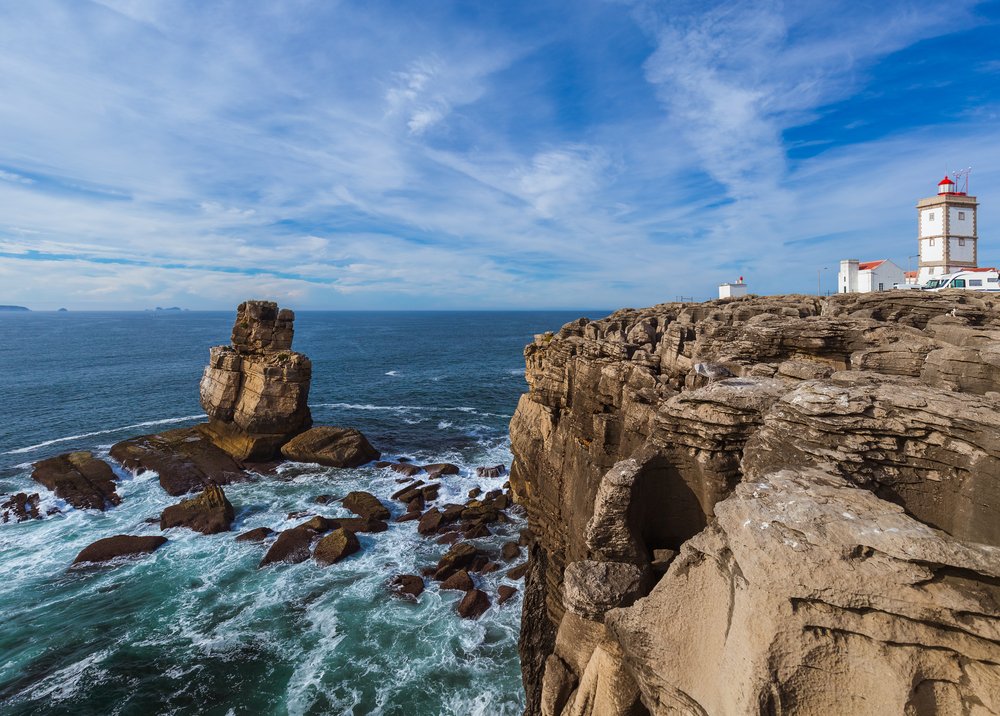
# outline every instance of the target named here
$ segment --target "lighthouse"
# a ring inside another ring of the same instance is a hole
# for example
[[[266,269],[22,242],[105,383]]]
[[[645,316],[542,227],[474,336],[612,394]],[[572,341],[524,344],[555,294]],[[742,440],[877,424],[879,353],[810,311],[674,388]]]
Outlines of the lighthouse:
[[[977,243],[977,198],[968,194],[968,170],[954,174],[955,180],[946,176],[939,182],[937,195],[919,200],[917,204],[918,216],[919,265],[917,283],[922,285],[933,278],[959,270],[977,267],[978,258]]]

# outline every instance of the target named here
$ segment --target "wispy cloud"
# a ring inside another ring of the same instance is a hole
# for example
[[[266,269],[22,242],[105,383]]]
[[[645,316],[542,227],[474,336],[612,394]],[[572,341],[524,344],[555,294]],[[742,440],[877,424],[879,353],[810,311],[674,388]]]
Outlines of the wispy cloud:
[[[808,289],[817,265],[873,247],[872,235],[888,237],[884,252],[904,257],[912,234],[910,204],[948,161],[985,163],[998,139],[992,116],[1000,102],[989,82],[948,119],[896,126],[870,110],[827,127],[826,115],[855,101],[880,110],[878,70],[895,67],[892,54],[996,21],[975,4],[959,0],[942,9],[890,2],[835,13],[826,3],[719,3],[506,3],[475,8],[444,2],[404,11],[398,4],[309,2],[233,6],[135,0],[45,1],[0,7],[0,302],[139,308],[154,302],[218,308],[255,292],[307,307],[444,307],[634,305],[686,295],[708,296],[737,266],[762,291]],[[973,70],[988,78],[998,50],[984,44]],[[938,81],[934,64],[911,71],[906,80]],[[1000,190],[1000,178],[977,169],[977,186]],[[872,178],[860,194],[856,173]]]

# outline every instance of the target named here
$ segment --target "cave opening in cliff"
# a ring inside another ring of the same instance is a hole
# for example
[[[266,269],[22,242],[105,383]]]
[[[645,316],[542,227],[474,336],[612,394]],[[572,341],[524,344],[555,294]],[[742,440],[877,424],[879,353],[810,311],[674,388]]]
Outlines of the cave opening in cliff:
[[[676,466],[667,457],[657,456],[644,463],[636,481],[632,513],[632,533],[642,541],[650,557],[655,550],[664,549],[679,551],[681,545],[706,527],[707,519],[697,495],[683,478]]]

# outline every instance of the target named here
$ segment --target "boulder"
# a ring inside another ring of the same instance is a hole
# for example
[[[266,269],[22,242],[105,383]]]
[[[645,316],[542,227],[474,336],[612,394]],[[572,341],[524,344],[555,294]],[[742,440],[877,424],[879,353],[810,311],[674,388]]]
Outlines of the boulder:
[[[482,494],[482,490],[478,487],[471,489],[468,493],[468,497],[472,499],[478,498]]]
[[[419,511],[409,511],[397,517],[395,521],[398,522],[417,521],[422,517],[422,513]]]
[[[407,502],[415,495],[421,486],[425,485],[424,481],[418,479],[408,483],[402,488],[391,495],[391,499]]]
[[[333,564],[360,550],[361,546],[355,534],[350,530],[341,527],[320,539],[316,546],[313,557],[321,564],[326,565]]]
[[[406,574],[401,574],[394,576],[390,582],[390,587],[393,592],[398,595],[415,600],[424,590],[424,583],[423,578],[418,575]]]
[[[475,586],[468,572],[464,569],[456,572],[440,583],[439,588],[443,590],[454,590],[466,592],[475,588]]]
[[[250,530],[239,535],[234,539],[238,542],[261,542],[275,532],[267,527],[258,527]]]
[[[519,580],[523,578],[527,572],[529,566],[528,562],[525,562],[508,570],[506,574],[507,578],[514,580]]]
[[[234,509],[219,485],[211,484],[197,497],[184,500],[177,504],[166,508],[161,514],[160,525],[161,529],[176,527],[186,527],[206,535],[229,531],[235,516]]]
[[[305,431],[293,438],[282,446],[281,453],[287,459],[300,462],[309,462],[331,467],[344,468],[354,468],[381,457],[379,451],[373,448],[365,436],[357,429],[328,426],[318,426]]]
[[[498,587],[498,603],[501,605],[508,601],[516,595],[518,589],[507,585],[502,585]]]
[[[124,467],[139,474],[151,470],[158,474],[160,484],[167,493],[173,496],[179,496],[189,492],[202,490],[210,483],[224,485],[246,479],[246,474],[235,460],[228,453],[216,446],[199,426],[166,431],[162,433],[142,436],[119,442],[111,448],[110,455]]]
[[[72,564],[105,562],[122,557],[131,557],[151,553],[167,542],[167,539],[161,536],[143,536],[118,535],[98,540],[82,550]]]
[[[116,478],[110,466],[102,460],[95,458],[91,452],[80,451],[61,455],[34,463],[31,477],[77,509],[90,509],[105,510],[108,506],[120,505],[121,499],[116,491],[115,484]]]
[[[434,579],[441,582],[461,570],[470,567],[481,553],[475,546],[469,543],[464,542],[453,545],[439,561],[434,573]]]
[[[298,526],[279,533],[277,538],[268,550],[258,567],[263,567],[277,562],[298,563],[306,561],[311,555],[310,549],[313,541],[319,534],[316,530],[306,526]]]
[[[440,527],[443,521],[443,516],[439,509],[435,507],[430,509],[421,516],[418,525],[418,533],[426,535],[435,533]]]
[[[408,477],[418,474],[424,470],[420,466],[404,463],[394,463],[390,465],[390,469],[396,472],[404,475]]]
[[[449,463],[434,463],[434,464],[423,465],[423,470],[427,472],[432,479],[441,477],[443,475],[456,475],[460,473],[460,468],[456,465]]]
[[[9,496],[6,500],[0,501],[0,522],[4,523],[25,521],[31,519],[41,519],[42,517],[38,509],[40,497],[37,493],[27,494],[22,492]]]
[[[476,476],[482,478],[498,478],[506,473],[505,465],[499,464],[494,466],[480,466],[476,468]]]
[[[490,608],[490,600],[486,593],[478,589],[470,589],[465,595],[457,607],[458,614],[463,618],[474,619],[478,618]]]
[[[371,520],[359,517],[357,518],[334,518],[329,520],[332,529],[345,528],[353,532],[376,533],[384,532],[388,530],[388,526],[387,522],[380,520]]]
[[[504,560],[511,561],[520,556],[521,550],[517,542],[505,542],[502,547],[501,551],[501,555]]]
[[[342,500],[342,504],[349,510],[362,517],[371,520],[387,520],[391,517],[390,512],[373,494],[363,491],[352,491]]]

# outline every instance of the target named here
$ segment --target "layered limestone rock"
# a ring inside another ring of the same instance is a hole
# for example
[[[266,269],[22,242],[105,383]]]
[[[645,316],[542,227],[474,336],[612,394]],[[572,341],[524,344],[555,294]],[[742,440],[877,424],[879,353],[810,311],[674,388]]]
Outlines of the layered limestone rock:
[[[754,297],[619,311],[600,321],[581,319],[537,338],[525,351],[529,392],[522,396],[511,424],[513,491],[528,512],[532,542],[524,593],[521,650],[528,714],[930,713],[1000,713],[1000,312],[989,294],[897,292],[867,295]]]
[[[305,355],[292,351],[294,313],[288,309],[279,310],[276,303],[264,301],[247,301],[239,305],[232,335],[232,346],[213,346],[201,383],[201,404],[209,417],[209,423],[201,429],[221,448],[240,461],[263,461],[280,457],[281,446],[311,426],[311,417],[307,402],[311,377],[311,362]]]

